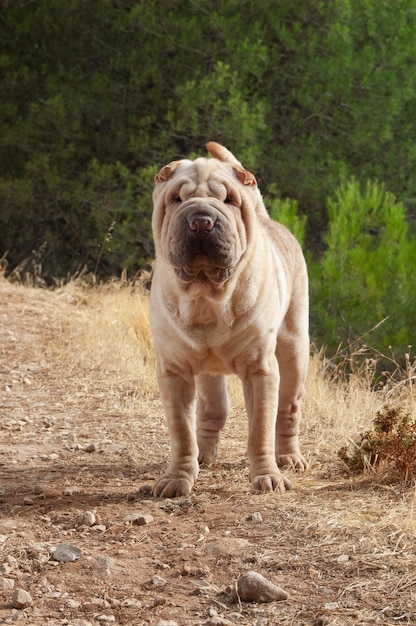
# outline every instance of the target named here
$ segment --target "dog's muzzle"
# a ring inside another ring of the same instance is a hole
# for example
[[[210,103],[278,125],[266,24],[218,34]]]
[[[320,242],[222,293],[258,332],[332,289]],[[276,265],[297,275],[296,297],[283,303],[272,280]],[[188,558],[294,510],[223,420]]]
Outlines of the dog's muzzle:
[[[190,282],[196,279],[203,280],[207,279],[214,284],[222,284],[231,276],[236,260],[236,253],[234,244],[235,238],[230,228],[230,223],[221,211],[217,209],[205,200],[188,203],[176,214],[171,226],[168,259],[173,266],[178,277],[185,282]]]

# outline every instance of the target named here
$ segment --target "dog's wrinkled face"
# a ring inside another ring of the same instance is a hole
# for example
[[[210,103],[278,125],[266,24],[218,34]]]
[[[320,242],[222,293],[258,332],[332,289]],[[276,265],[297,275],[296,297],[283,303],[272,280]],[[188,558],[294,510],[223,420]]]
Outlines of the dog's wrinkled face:
[[[194,161],[178,161],[165,166],[156,177],[156,186],[153,196],[154,202],[153,229],[157,250],[173,267],[176,274],[182,283],[202,282],[207,281],[214,285],[221,285],[229,279],[247,246],[247,221],[245,213],[244,185],[255,185],[254,177],[241,168],[212,159],[201,158]],[[243,179],[251,182],[239,182]]]

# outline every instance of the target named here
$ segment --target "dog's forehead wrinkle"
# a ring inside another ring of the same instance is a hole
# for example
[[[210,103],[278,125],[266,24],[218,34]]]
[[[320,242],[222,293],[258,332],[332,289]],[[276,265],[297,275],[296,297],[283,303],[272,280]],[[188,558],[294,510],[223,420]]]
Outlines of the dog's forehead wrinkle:
[[[192,161],[186,161],[177,173],[181,176],[177,178],[174,183],[180,187],[181,194],[184,198],[197,197],[218,197],[224,200],[228,192],[232,180],[236,183],[234,174],[231,168],[226,164],[213,158],[207,159],[202,157]]]

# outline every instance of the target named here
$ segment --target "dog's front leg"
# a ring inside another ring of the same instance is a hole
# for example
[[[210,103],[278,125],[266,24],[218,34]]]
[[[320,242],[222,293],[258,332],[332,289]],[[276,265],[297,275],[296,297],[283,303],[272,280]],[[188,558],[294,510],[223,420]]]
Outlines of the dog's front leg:
[[[167,421],[171,445],[171,458],[167,470],[156,482],[153,488],[153,495],[163,497],[175,497],[189,495],[198,474],[198,449],[196,437],[195,418],[195,385],[193,377],[185,379],[176,374],[158,371],[158,382]]]
[[[229,403],[225,376],[218,376],[202,374],[196,377],[197,394],[198,398],[197,403],[197,437],[199,453],[199,463],[209,465],[216,460],[219,440],[221,430],[224,426],[229,412]]]
[[[262,366],[243,379],[244,392],[249,424],[248,433],[248,456],[250,469],[249,474],[253,489],[257,491],[268,492],[276,490],[283,492],[290,488],[290,481],[282,475],[277,466],[275,456],[275,423],[279,389],[279,372],[277,362],[273,357],[267,367]]]

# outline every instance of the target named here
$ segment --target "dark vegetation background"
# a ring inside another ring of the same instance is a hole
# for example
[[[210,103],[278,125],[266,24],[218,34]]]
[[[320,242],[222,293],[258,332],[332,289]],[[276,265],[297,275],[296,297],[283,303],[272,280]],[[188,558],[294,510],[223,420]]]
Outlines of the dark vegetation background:
[[[416,318],[416,234],[416,0],[135,0],[0,0],[1,137],[0,142],[0,254],[6,274],[50,285],[87,273],[99,279],[126,274],[131,278],[153,257],[150,226],[152,178],[160,166],[173,159],[203,154],[206,140],[224,142],[257,177],[271,215],[289,225],[302,241],[309,263],[311,283],[311,327],[313,340],[333,354],[340,344],[353,351],[366,342],[384,353],[404,354],[412,343]]]

